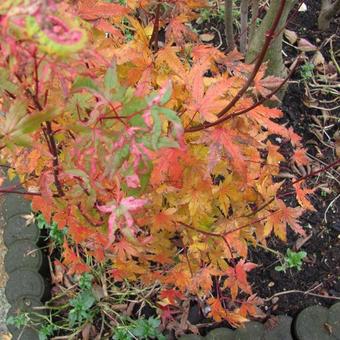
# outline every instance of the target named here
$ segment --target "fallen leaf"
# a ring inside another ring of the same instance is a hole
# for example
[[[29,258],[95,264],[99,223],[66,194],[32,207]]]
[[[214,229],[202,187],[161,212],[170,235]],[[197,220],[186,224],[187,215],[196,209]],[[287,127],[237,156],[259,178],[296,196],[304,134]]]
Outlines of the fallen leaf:
[[[200,34],[200,36],[199,36],[201,40],[201,41],[205,42],[209,42],[213,40],[215,37],[215,35],[211,33],[203,33],[205,34]]]
[[[298,36],[296,32],[286,29],[285,28],[284,34],[285,36],[289,42],[290,43],[294,45],[297,41],[298,40]]]
[[[325,63],[325,59],[320,51],[316,51],[312,58],[312,62],[315,66],[322,65]]]
[[[298,49],[304,52],[316,51],[317,49],[318,48],[307,40],[303,38],[302,38],[298,40]]]

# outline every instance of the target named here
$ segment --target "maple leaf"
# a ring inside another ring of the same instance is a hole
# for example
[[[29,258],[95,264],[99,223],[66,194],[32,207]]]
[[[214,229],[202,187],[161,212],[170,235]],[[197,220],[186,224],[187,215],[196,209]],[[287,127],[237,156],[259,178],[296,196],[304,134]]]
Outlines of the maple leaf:
[[[115,243],[114,244],[113,246],[114,250],[113,251],[117,256],[119,260],[124,261],[128,260],[132,258],[132,256],[138,256],[139,254],[139,252],[136,247],[134,247],[131,243],[127,241],[124,238],[119,241]]]
[[[191,288],[192,293],[197,294],[201,290],[204,294],[208,294],[211,290],[213,284],[212,277],[215,273],[216,272],[212,269],[207,267],[208,268],[203,268],[203,269],[196,273],[192,280],[192,284],[190,288]]]
[[[191,280],[191,274],[187,264],[183,263],[179,263],[169,271],[167,272],[165,277],[162,281],[166,284],[174,284],[181,292],[185,292],[186,291],[188,286],[190,286]]]
[[[183,23],[187,21],[187,17],[184,15],[180,15],[176,17],[172,19],[171,19],[165,31],[165,36],[167,45],[168,44],[172,44],[170,43],[174,42],[179,46],[183,46],[186,40],[187,41],[196,41],[198,38],[196,34],[187,26]]]
[[[227,268],[226,273],[228,277],[225,281],[223,287],[225,288],[229,288],[231,292],[231,296],[234,301],[237,296],[239,288],[246,293],[251,294],[251,288],[247,280],[247,274],[245,274],[258,266],[253,263],[249,262],[245,262],[242,258],[236,265],[235,267],[231,267]]]
[[[225,127],[217,127],[210,131],[207,135],[207,140],[211,140],[212,144],[210,148],[212,155],[209,157],[213,159],[216,157],[220,157],[219,154],[220,147],[223,146],[228,156],[231,160],[234,168],[238,171],[243,178],[247,179],[247,166],[245,160],[243,156],[240,148],[237,143],[237,136],[234,131]]]
[[[78,8],[78,12],[80,17],[85,20],[94,20],[104,18],[116,17],[120,18],[128,14],[130,10],[126,7],[117,4],[94,0],[81,0]]]
[[[245,317],[249,315],[253,317],[261,318],[265,318],[266,314],[262,312],[260,308],[258,306],[263,304],[264,303],[262,299],[256,296],[256,294],[252,294],[254,295],[249,296],[245,302],[242,302],[239,312],[239,314]]]
[[[209,303],[211,310],[209,314],[209,316],[214,318],[213,319],[217,322],[221,322],[223,320],[227,320],[230,325],[234,327],[237,327],[248,320],[239,313],[237,313],[230,311],[226,311],[224,307],[223,307],[220,299],[213,297],[212,297],[207,300],[208,304]]]
[[[303,182],[301,182],[293,184],[293,186],[296,192],[296,197],[300,205],[305,209],[311,210],[312,211],[316,211],[316,210],[307,197],[307,195],[310,195],[316,190],[314,189],[303,188]]]
[[[265,97],[268,95],[274,90],[279,87],[284,80],[284,79],[274,76],[268,76],[265,78],[263,78],[265,71],[259,71],[256,76],[254,80],[254,91],[255,95],[262,95],[260,96]],[[280,101],[274,94],[271,99],[278,101]]]
[[[67,273],[68,275],[79,274],[85,273],[90,271],[89,267],[84,263],[81,260],[73,250],[70,246],[69,248],[68,242],[65,240],[63,244],[63,250],[64,248],[63,257],[63,264],[64,264],[69,267],[69,269]]]
[[[170,208],[153,215],[152,218],[152,224],[155,231],[163,230],[174,231],[175,229],[174,218],[173,214],[177,211],[176,210],[175,208]]]
[[[137,199],[133,197],[127,197],[122,199],[119,203],[115,202],[107,205],[97,206],[98,210],[105,213],[110,213],[108,224],[109,236],[109,243],[112,243],[114,240],[114,233],[118,227],[118,219],[123,216],[128,227],[132,228],[134,224],[132,216],[130,212],[134,211],[144,206],[148,201],[144,199]]]
[[[184,297],[184,295],[180,292],[178,290],[172,289],[164,289],[160,292],[159,296],[160,298],[164,300],[164,301],[161,302],[161,304],[166,303],[167,305],[169,304],[174,305],[176,302],[176,300],[182,300]]]
[[[161,312],[160,316],[161,316],[162,321],[165,325],[169,320],[173,320],[174,319],[173,315],[177,314],[177,311],[171,310],[170,305],[162,306],[160,305],[159,307]]]
[[[308,158],[306,154],[306,150],[303,148],[299,148],[295,150],[294,149],[294,153],[292,157],[291,158],[293,161],[300,165],[307,165],[310,163],[310,159]]]
[[[33,211],[40,211],[43,215],[45,220],[49,223],[50,223],[53,209],[53,207],[49,201],[48,201],[44,198],[40,196],[34,196],[32,200],[32,207]]]
[[[124,41],[124,37],[121,31],[115,27],[107,21],[103,19],[99,19],[94,25],[96,28],[106,33],[110,33],[114,41],[122,43]]]
[[[216,322],[221,322],[222,320],[226,319],[227,315],[227,313],[226,311],[222,305],[220,299],[213,297],[212,297],[207,300],[207,301],[209,304],[211,309],[209,313],[209,316],[213,318]]]
[[[155,186],[159,186],[162,182],[166,182],[170,185],[180,188],[182,186],[183,178],[183,172],[186,166],[191,164],[191,158],[186,149],[168,148],[170,149],[163,149],[155,154],[154,159],[154,165],[153,170],[151,176],[151,183]]]
[[[200,181],[196,178],[191,181],[187,181],[185,189],[184,187],[185,193],[183,197],[179,204],[188,204],[189,214],[193,217],[199,213],[206,211],[209,212],[211,209],[210,194],[211,196],[211,181]]]
[[[163,62],[166,63],[171,70],[176,73],[177,76],[184,80],[187,72],[185,68],[176,53],[180,52],[179,51],[179,48],[174,46],[167,45],[159,51],[158,51],[156,60],[158,65],[161,65]]]
[[[296,220],[302,215],[303,209],[298,207],[295,208],[287,207],[283,201],[279,199],[277,199],[276,203],[278,207],[278,210],[268,216],[264,229],[264,237],[268,236],[273,229],[275,234],[275,235],[279,237],[281,240],[286,241],[286,225],[288,224],[294,232],[301,234],[302,236],[306,236],[305,232]]]

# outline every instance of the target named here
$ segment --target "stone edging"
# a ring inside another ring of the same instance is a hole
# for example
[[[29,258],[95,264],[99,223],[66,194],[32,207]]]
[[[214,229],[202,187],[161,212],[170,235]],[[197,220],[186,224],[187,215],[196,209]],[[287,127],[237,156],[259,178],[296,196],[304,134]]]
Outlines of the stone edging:
[[[245,326],[234,331],[228,328],[220,328],[210,331],[205,337],[191,334],[180,337],[179,340],[340,340],[340,303],[336,303],[328,309],[318,305],[311,306],[301,311],[295,319],[282,315],[272,318],[264,324],[259,322],[253,321],[246,323]]]
[[[6,194],[4,200],[2,213],[5,221],[5,227],[3,236],[5,245],[8,249],[4,261],[6,273],[8,274],[8,279],[5,290],[6,297],[11,306],[6,317],[15,316],[22,313],[38,313],[34,308],[43,306],[42,302],[46,299],[48,291],[48,286],[44,278],[40,273],[46,270],[46,258],[39,247],[40,235],[40,231],[36,225],[28,220],[27,216],[31,214],[31,206],[29,201],[24,199],[21,195],[15,194]],[[39,340],[38,332],[30,327],[18,328],[12,325],[8,325],[8,330],[12,335],[14,340],[20,338],[20,340]],[[15,185],[19,181],[5,181],[4,187]]]

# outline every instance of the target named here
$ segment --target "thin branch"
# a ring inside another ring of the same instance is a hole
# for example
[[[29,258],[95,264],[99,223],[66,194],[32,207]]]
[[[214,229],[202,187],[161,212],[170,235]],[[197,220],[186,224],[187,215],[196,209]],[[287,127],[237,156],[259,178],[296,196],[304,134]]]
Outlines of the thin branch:
[[[322,298],[337,300],[340,300],[340,297],[333,296],[329,296],[313,293],[307,291],[295,290],[288,290],[290,291],[285,291],[277,293],[266,299],[263,300],[265,301],[269,301],[276,297],[288,294],[296,293],[313,296],[315,297]]]
[[[9,194],[15,194],[28,195],[35,196],[39,196],[43,195],[41,193],[24,191],[14,190],[3,188],[5,189],[0,189],[0,193]]]
[[[46,128],[43,128],[44,135],[50,152],[52,156],[53,173],[55,185],[56,185],[57,190],[59,197],[64,196],[64,192],[62,188],[62,186],[59,180],[59,167],[58,152],[52,128],[51,122],[46,121]],[[31,98],[33,101],[36,107],[39,111],[43,111],[43,108],[40,103],[37,97],[32,93],[30,89],[27,89],[26,92]]]
[[[224,235],[219,233],[208,232],[203,230],[198,229],[183,222],[179,222],[180,224],[189,229],[193,230],[197,232],[205,235],[208,236],[220,238],[223,240],[226,245],[227,246],[232,258],[234,258],[231,247],[228,241]]]
[[[161,4],[159,2],[156,9],[156,11],[154,25],[153,30],[149,43],[149,48],[151,48],[154,42],[155,49],[155,52],[157,52],[159,47],[158,44],[159,29],[160,13]]]
[[[312,172],[311,173],[296,180],[292,182],[292,185],[300,182],[306,179],[314,176],[320,173],[326,172],[329,169],[338,165],[340,165],[340,158],[319,170]]]
[[[53,160],[52,158],[53,170],[54,180],[57,190],[59,196],[64,196],[64,192],[62,188],[62,186],[59,180],[59,166],[58,153],[56,143],[54,138],[53,133],[51,122],[46,121],[46,130],[51,148],[52,154]]]

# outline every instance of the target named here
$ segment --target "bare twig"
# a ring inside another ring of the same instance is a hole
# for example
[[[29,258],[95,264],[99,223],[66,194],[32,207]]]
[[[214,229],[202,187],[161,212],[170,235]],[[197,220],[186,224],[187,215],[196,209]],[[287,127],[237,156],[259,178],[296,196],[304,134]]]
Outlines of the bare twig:
[[[288,290],[290,291],[285,291],[277,293],[266,299],[263,300],[265,301],[269,301],[276,297],[288,294],[292,294],[296,293],[313,296],[320,298],[323,298],[336,300],[340,300],[340,297],[323,295],[309,292],[310,291],[292,290]]]
[[[340,194],[334,198],[330,203],[324,213],[324,220],[326,224],[327,222],[327,214],[329,210],[333,205],[340,197]]]

